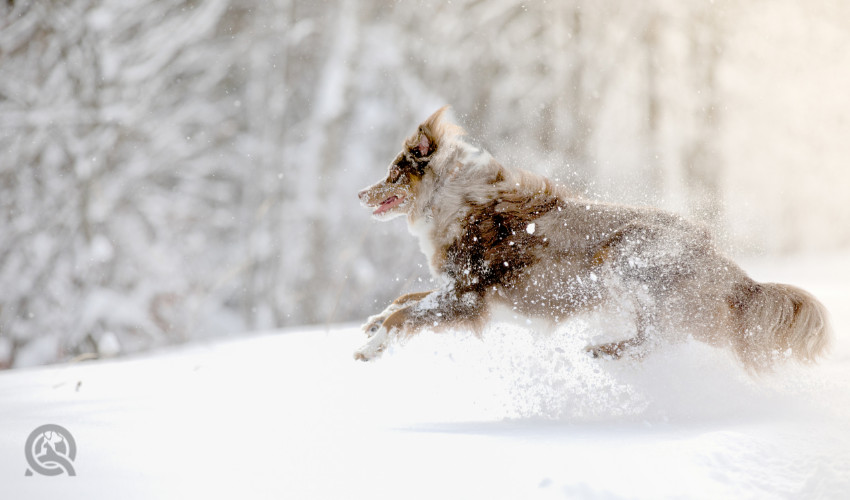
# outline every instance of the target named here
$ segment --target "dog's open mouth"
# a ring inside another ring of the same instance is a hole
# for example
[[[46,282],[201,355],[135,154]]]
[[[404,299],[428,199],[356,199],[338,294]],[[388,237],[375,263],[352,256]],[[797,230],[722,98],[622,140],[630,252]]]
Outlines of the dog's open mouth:
[[[385,200],[374,210],[373,215],[379,215],[384,213],[395,208],[400,205],[404,202],[405,198],[393,195]]]

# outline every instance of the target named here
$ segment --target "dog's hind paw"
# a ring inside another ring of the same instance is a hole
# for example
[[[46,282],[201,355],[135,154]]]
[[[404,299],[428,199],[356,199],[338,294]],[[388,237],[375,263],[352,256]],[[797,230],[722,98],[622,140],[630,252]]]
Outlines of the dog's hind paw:
[[[618,350],[612,349],[610,345],[606,344],[607,345],[595,346],[593,345],[585,347],[585,353],[592,358],[597,359],[606,359],[615,360],[620,358],[621,354]]]
[[[617,342],[613,342],[599,345],[590,345],[585,348],[585,352],[593,358],[599,358],[617,360],[627,356],[636,359],[642,359],[646,354],[646,346],[644,343],[645,338],[640,337]]]
[[[607,359],[616,359],[610,353],[601,348],[601,346],[590,345],[584,348],[584,352],[589,356],[594,359],[600,359],[598,358]]]

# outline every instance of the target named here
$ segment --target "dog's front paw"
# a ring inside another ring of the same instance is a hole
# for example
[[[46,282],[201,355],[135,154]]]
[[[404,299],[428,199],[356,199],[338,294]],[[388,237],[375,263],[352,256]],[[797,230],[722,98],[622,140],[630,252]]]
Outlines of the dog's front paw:
[[[363,347],[354,353],[354,359],[360,361],[370,361],[380,356],[382,349],[373,350],[368,348],[368,345]]]
[[[354,353],[354,359],[361,361],[369,361],[380,356],[386,348],[388,335],[386,329],[379,326],[371,336],[370,341],[368,342]]]
[[[387,316],[380,314],[369,317],[366,321],[361,327],[361,328],[368,337],[371,338],[378,332]]]
[[[380,313],[370,316],[362,326],[361,328],[368,337],[373,337],[380,329],[383,325],[384,321],[401,308],[399,305],[394,303],[390,305]]]

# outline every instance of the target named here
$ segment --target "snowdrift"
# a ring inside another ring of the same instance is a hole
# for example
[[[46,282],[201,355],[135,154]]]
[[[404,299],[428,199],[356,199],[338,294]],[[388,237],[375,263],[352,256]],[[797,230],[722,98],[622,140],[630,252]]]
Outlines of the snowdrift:
[[[581,353],[590,326],[578,319],[548,336],[534,335],[529,329],[501,323],[492,325],[482,340],[466,335],[423,334],[372,363],[354,362],[352,352],[364,339],[354,326],[277,332],[125,359],[7,372],[0,375],[0,470],[5,498],[334,498],[843,498],[850,489],[850,350],[846,336],[849,315],[841,310],[850,292],[839,272],[827,280],[810,286],[832,311],[837,340],[832,356],[816,367],[788,365],[756,378],[747,375],[726,352],[693,342],[669,346],[640,362],[593,360]],[[76,440],[75,477],[28,475],[24,444],[32,430],[48,422],[66,427]]]

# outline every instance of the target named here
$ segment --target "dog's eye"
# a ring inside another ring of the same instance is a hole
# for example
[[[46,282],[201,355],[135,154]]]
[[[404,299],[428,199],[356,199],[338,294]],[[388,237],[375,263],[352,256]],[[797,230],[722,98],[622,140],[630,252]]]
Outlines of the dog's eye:
[[[390,170],[389,175],[389,181],[393,183],[397,182],[399,179],[401,174],[400,170],[397,166],[393,166]]]

